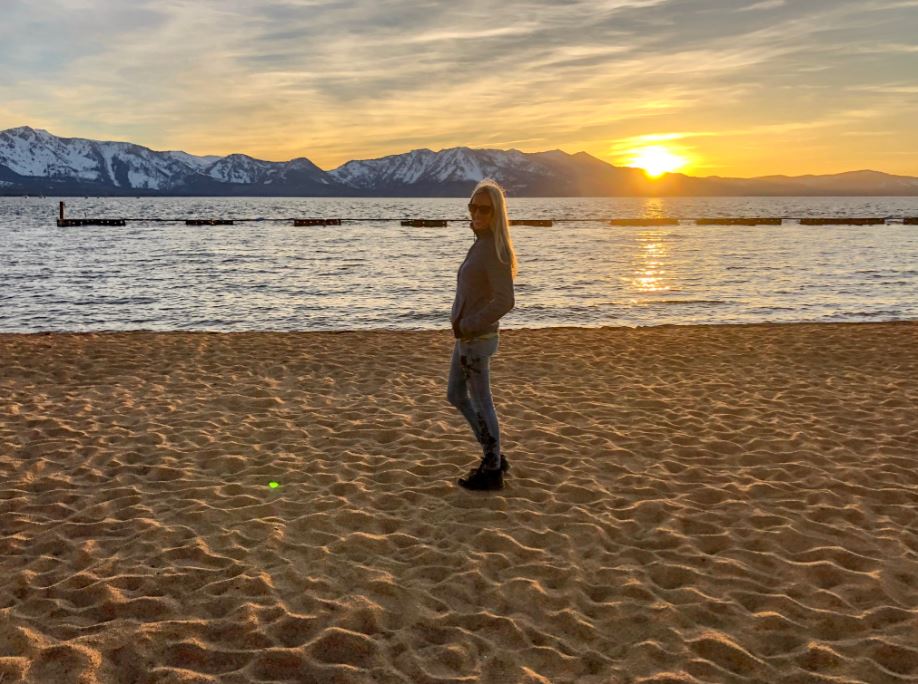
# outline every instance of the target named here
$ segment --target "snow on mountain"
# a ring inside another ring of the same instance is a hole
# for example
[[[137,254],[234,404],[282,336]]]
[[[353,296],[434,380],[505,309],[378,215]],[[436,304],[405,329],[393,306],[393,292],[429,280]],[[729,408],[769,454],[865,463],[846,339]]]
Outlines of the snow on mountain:
[[[355,189],[453,183],[474,183],[489,176],[500,182],[507,182],[523,173],[532,173],[538,175],[549,175],[551,170],[538,163],[536,154],[526,154],[517,150],[473,149],[466,147],[457,147],[434,152],[429,149],[418,149],[407,153],[368,160],[351,161],[329,172],[334,179]]]
[[[167,189],[172,186],[174,177],[196,172],[189,164],[166,153],[158,153],[144,147],[125,142],[102,142],[79,138],[59,138],[46,131],[25,126],[0,132],[0,163],[21,176],[88,181],[123,188]]]
[[[296,194],[298,189],[307,192],[332,185],[326,173],[307,159],[302,157],[286,162],[262,161],[243,154],[234,154],[226,156],[196,156],[180,151],[161,152],[127,142],[102,142],[79,138],[60,138],[42,130],[25,126],[0,132],[0,166],[20,176],[45,179],[65,183],[90,183],[93,191],[102,191],[104,187],[122,190],[185,192],[190,188],[200,193],[221,193],[221,184],[240,186],[271,184],[285,194]]]
[[[418,149],[408,153],[369,160],[358,160],[350,161],[329,172],[330,176],[338,181],[354,188],[367,189],[382,181],[410,184],[416,182],[426,171],[435,155],[434,151],[427,149]]]
[[[222,158],[217,155],[197,156],[181,151],[168,151],[160,154],[171,156],[177,160],[199,170],[202,170]]]
[[[306,179],[326,184],[330,183],[326,173],[306,158],[299,158],[286,162],[275,162],[259,160],[243,154],[231,154],[216,161],[202,170],[206,175],[222,182],[241,184],[281,184]]]
[[[243,154],[231,154],[216,161],[203,171],[207,175],[220,181],[230,183],[253,183],[262,182],[266,173],[270,167],[270,162],[264,162]]]
[[[43,130],[36,130],[26,126],[0,132],[0,162],[16,173],[26,176],[53,176],[65,173],[80,178],[93,179],[98,176],[99,158],[93,158],[90,140],[78,140],[70,145]]]

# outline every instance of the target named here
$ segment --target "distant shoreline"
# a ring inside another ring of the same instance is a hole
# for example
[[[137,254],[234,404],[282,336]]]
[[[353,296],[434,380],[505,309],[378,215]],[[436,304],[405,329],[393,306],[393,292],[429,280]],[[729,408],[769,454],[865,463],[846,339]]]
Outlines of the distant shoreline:
[[[223,199],[424,199],[452,199],[467,198],[469,193],[445,194],[426,194],[412,195],[408,194],[348,195],[292,195],[284,194],[270,195],[254,194],[250,195],[234,194],[217,195],[211,194],[161,194],[155,193],[145,194],[129,193],[119,194],[47,193],[43,195],[37,194],[8,194],[0,191],[0,198],[29,198],[44,199],[67,198],[102,199],[112,198],[135,199],[163,198],[168,199],[196,198]],[[649,194],[593,195],[530,195],[508,194],[511,199],[623,199],[628,198],[643,199],[656,198],[679,199],[712,199],[716,198],[735,199],[747,197],[764,198],[853,198],[860,197],[883,198],[918,198],[918,190],[911,193],[888,193],[884,194],[860,193],[741,194]]]
[[[434,151],[426,148],[372,159],[353,159],[326,171],[305,157],[282,161],[261,160],[244,154],[198,156],[179,151],[157,151],[134,143],[58,137],[44,130],[26,126],[0,131],[0,194],[15,195],[95,196],[364,197],[466,197],[482,177],[493,177],[514,197],[705,197],[918,196],[918,177],[862,169],[838,173],[797,175],[774,174],[754,177],[694,176],[674,171],[651,177],[643,168],[615,165],[582,151],[571,155],[561,150],[534,152],[461,146]]]

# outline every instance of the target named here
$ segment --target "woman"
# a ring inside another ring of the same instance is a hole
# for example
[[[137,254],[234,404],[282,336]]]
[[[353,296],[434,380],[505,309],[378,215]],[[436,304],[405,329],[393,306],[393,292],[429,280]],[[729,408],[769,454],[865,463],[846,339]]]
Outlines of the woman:
[[[447,391],[448,401],[465,415],[484,453],[479,465],[458,481],[461,487],[476,490],[493,490],[503,488],[503,473],[510,467],[501,452],[498,422],[490,390],[490,357],[497,351],[499,340],[499,319],[514,307],[513,279],[517,272],[517,262],[509,230],[505,196],[502,188],[492,179],[484,179],[475,187],[468,206],[475,239],[458,271],[456,294],[451,313],[451,321],[456,341],[453,353]]]

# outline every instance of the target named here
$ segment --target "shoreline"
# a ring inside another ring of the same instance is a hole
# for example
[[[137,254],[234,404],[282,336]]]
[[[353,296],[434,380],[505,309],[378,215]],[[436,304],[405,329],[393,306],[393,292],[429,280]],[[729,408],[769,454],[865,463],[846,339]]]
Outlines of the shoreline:
[[[918,471],[914,468],[918,428],[918,321],[886,322],[710,324],[590,328],[504,329],[490,372],[504,450],[512,464],[504,491],[465,492],[455,482],[480,456],[467,423],[446,400],[446,382],[454,339],[449,330],[420,331],[0,333],[0,575],[0,677],[4,682],[315,681],[382,682],[473,680],[503,682],[850,681],[907,681],[918,676]]]
[[[824,326],[879,326],[918,325],[918,319],[897,319],[895,320],[867,321],[768,321],[741,323],[669,323],[631,326],[621,325],[584,326],[558,325],[539,327],[528,327],[500,328],[501,335],[509,333],[516,334],[549,330],[594,331],[629,331],[661,329],[732,328]],[[46,331],[16,332],[0,331],[0,336],[101,335],[146,334],[200,334],[233,335],[265,334],[276,335],[377,334],[407,333],[412,334],[428,334],[451,333],[448,327],[433,329],[408,329],[386,328],[327,330],[293,330],[279,329],[233,330],[179,329],[161,330],[142,328],[128,330],[104,329],[85,331]]]

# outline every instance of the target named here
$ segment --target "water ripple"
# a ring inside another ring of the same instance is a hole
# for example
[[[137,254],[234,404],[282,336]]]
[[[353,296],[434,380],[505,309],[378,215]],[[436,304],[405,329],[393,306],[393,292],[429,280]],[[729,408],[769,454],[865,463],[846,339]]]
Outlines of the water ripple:
[[[388,221],[302,228],[270,222],[189,228],[182,223],[130,224],[126,227],[56,228],[56,199],[0,198],[0,331],[171,329],[242,330],[447,329],[457,270],[474,238],[466,223],[450,223],[447,228],[410,229]],[[517,306],[501,323],[506,327],[580,326],[828,320],[918,319],[918,228],[901,224],[869,227],[810,227],[793,224],[763,228],[736,226],[615,227],[579,221],[550,228],[513,227],[521,271],[516,282]],[[512,217],[721,216],[918,215],[917,198],[510,199]],[[76,198],[67,200],[70,215],[173,217],[211,216],[280,218],[330,216],[461,217],[466,199]]]

